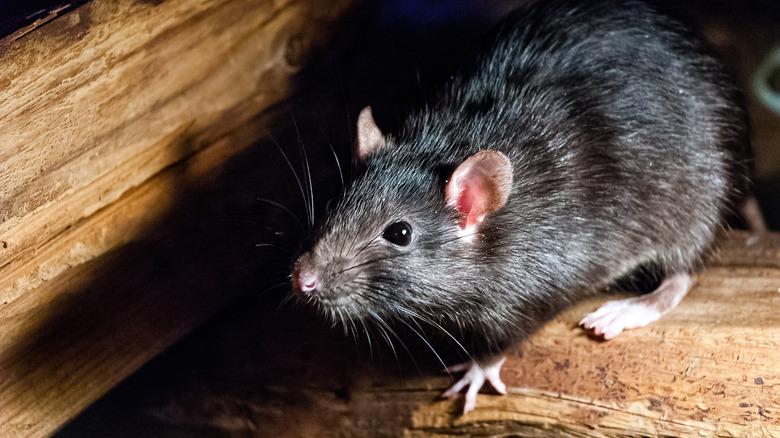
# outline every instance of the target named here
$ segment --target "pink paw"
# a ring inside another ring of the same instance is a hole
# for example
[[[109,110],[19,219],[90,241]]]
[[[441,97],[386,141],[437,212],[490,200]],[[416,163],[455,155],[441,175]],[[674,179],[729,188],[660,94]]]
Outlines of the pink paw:
[[[602,335],[604,339],[608,340],[614,338],[624,330],[644,326],[660,318],[661,313],[636,297],[623,300],[611,301],[604,303],[600,308],[586,316],[579,324],[583,326],[587,329],[592,329],[596,335]]]
[[[617,336],[625,329],[642,327],[656,320],[679,304],[680,300],[685,296],[695,280],[690,275],[684,273],[674,275],[664,280],[658,288],[650,294],[621,300],[607,302],[594,312],[587,315],[579,324],[608,340]]]
[[[465,398],[464,409],[463,413],[465,414],[473,410],[476,405],[477,394],[486,381],[490,382],[494,389],[501,394],[506,394],[506,385],[501,381],[500,374],[500,370],[507,357],[502,357],[481,364],[473,361],[463,363],[446,368],[445,371],[449,373],[466,372],[461,379],[457,382],[441,396],[451,398],[458,394],[464,387],[469,386]]]

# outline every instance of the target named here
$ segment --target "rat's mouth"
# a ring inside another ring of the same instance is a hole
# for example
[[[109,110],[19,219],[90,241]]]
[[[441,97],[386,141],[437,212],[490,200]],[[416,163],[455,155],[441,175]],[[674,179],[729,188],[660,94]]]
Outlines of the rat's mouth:
[[[347,305],[351,300],[348,293],[339,293],[324,286],[317,280],[310,280],[303,278],[297,278],[293,277],[292,284],[292,290],[295,296],[301,301],[305,303],[333,306]]]
[[[294,287],[293,292],[299,302],[316,309],[328,317],[334,322],[338,321],[347,323],[352,320],[361,320],[372,312],[367,307],[369,303],[363,301],[357,294],[346,292],[322,290],[318,290],[318,293],[310,293]]]

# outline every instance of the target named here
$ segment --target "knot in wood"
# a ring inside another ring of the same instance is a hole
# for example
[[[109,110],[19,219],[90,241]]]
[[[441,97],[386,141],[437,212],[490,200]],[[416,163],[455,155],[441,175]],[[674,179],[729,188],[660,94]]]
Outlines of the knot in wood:
[[[311,42],[309,37],[300,33],[295,33],[287,41],[284,50],[284,58],[288,66],[296,69],[301,67],[304,63],[306,54],[308,53]]]

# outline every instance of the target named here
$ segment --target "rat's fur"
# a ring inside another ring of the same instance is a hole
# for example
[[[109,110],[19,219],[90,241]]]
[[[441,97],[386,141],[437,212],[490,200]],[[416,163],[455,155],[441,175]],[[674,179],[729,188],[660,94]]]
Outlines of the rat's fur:
[[[361,172],[323,223],[311,249],[299,258],[295,268],[312,267],[319,271],[320,287],[316,294],[298,294],[349,324],[353,319],[414,321],[448,330],[475,358],[499,355],[573,302],[603,290],[639,268],[652,270],[661,277],[697,270],[745,183],[744,155],[748,146],[747,125],[736,88],[721,67],[683,26],[637,1],[589,2],[552,0],[515,11],[500,27],[494,43],[470,73],[455,78],[437,102],[410,116],[398,136],[386,137],[386,145],[363,160]],[[468,157],[484,149],[500,151],[512,161],[513,183],[506,206],[487,216],[473,237],[458,237],[458,212],[445,201],[445,185],[453,170]],[[387,226],[402,219],[412,225],[413,237],[409,246],[395,246],[381,237]]]

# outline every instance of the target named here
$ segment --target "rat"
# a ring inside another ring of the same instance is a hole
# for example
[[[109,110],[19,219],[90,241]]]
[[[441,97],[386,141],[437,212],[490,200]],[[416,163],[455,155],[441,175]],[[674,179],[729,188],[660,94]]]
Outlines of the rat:
[[[442,395],[452,397],[468,386],[463,413],[474,409],[478,391],[487,381],[500,393],[507,393],[499,374],[508,349],[518,344],[563,310],[581,300],[609,290],[639,272],[652,273],[661,283],[651,293],[606,303],[581,321],[581,326],[606,339],[647,324],[674,308],[693,285],[730,213],[747,189],[749,135],[739,91],[724,69],[686,26],[638,0],[596,1],[550,0],[520,7],[500,22],[489,46],[476,58],[475,67],[455,76],[433,102],[410,114],[396,134],[386,136],[375,123],[370,106],[359,112],[353,155],[356,174],[291,268],[293,294],[345,325],[361,321],[383,327],[392,320],[445,332],[469,352],[470,361],[446,368],[450,372],[464,372],[464,376]]]

